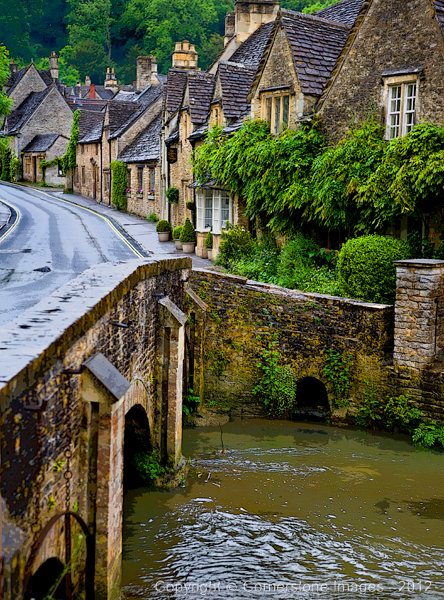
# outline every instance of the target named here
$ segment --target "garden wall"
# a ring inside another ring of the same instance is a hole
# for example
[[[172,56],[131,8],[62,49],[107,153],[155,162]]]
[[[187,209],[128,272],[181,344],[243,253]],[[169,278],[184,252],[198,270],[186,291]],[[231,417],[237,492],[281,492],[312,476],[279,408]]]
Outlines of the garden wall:
[[[333,407],[335,395],[331,381],[324,375],[328,349],[351,356],[350,394],[352,406],[361,400],[364,379],[370,380],[382,388],[389,386],[387,367],[392,364],[394,336],[394,306],[373,304],[316,294],[306,293],[251,281],[245,278],[202,270],[193,270],[189,284],[198,296],[208,305],[205,344],[205,403],[230,410],[231,415],[249,416],[263,414],[263,404],[251,391],[261,378],[261,371],[257,366],[269,344],[276,336],[282,363],[291,366],[298,380],[307,377],[313,377],[323,382],[327,389],[330,406]],[[339,416],[345,416],[345,411],[337,411]]]

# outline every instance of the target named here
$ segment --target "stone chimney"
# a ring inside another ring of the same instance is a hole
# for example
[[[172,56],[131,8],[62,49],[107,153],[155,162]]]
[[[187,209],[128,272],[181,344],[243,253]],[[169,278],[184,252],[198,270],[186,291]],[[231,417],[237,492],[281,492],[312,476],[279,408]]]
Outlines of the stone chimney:
[[[89,87],[91,84],[91,78],[89,76],[85,76],[85,86]]]
[[[243,42],[263,24],[270,22],[275,20],[279,9],[279,0],[258,0],[254,1],[236,0],[235,5],[235,28],[236,40],[238,44]]]
[[[80,98],[81,98],[81,86],[80,81],[77,81],[75,87],[75,95]]]
[[[107,71],[104,84],[105,89],[111,89],[115,88],[117,92],[118,86],[118,85],[114,70],[114,68],[110,69],[111,68],[107,68]]]
[[[18,72],[18,65],[15,64],[13,60],[11,60],[10,67],[10,72],[12,76]]]
[[[59,73],[58,58],[57,54],[53,51],[50,56],[49,59],[49,65],[52,79],[56,81],[59,77]]]
[[[235,33],[235,13],[233,12],[227,12],[225,18],[225,29],[224,42],[224,46],[226,46],[228,42],[232,37]]]
[[[95,84],[91,83],[90,82],[89,89],[90,87],[89,95],[90,99],[95,99]]]
[[[185,40],[182,42],[175,42],[175,50],[172,56],[172,68],[191,70],[200,70],[198,67],[198,54],[195,49],[194,45],[189,43],[189,41]]]
[[[136,91],[141,92],[145,89],[150,85],[159,83],[156,75],[158,66],[155,56],[138,56],[137,59],[137,74]]]

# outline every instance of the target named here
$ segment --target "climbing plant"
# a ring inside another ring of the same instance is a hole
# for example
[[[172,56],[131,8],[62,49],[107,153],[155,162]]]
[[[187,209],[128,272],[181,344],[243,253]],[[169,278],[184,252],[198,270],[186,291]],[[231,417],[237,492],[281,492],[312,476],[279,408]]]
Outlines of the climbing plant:
[[[121,161],[112,161],[110,165],[112,173],[112,200],[118,210],[125,210],[127,205],[127,198],[126,194],[127,182],[127,168],[125,163]]]
[[[292,369],[288,366],[279,365],[279,353],[275,347],[278,343],[278,338],[276,333],[262,354],[262,359],[256,366],[261,370],[262,374],[259,382],[251,392],[255,395],[259,395],[263,400],[268,413],[272,416],[277,417],[290,413],[295,404],[296,396],[296,386],[295,377]]]
[[[44,184],[46,181],[46,169],[56,165],[58,165],[61,160],[61,159],[57,157],[51,160],[52,161],[41,160],[39,164],[39,167],[42,171],[42,178]]]
[[[331,347],[325,352],[325,365],[323,371],[325,377],[332,382],[335,396],[335,403],[337,407],[341,408],[349,405],[349,393],[351,384],[350,373],[352,363],[352,359],[351,355],[342,354],[334,351]]]
[[[10,154],[9,165],[9,181],[18,181],[20,177],[21,173],[21,162],[19,158],[13,150]]]
[[[11,150],[9,144],[10,138],[0,138],[0,169],[1,167],[0,175],[0,179],[4,181],[10,181],[10,170]]]
[[[69,140],[66,153],[60,158],[60,162],[62,167],[63,172],[66,174],[68,170],[73,170],[76,166],[76,149],[78,141],[79,135],[79,128],[80,110],[77,109],[73,114],[73,121],[71,131],[70,140]]]

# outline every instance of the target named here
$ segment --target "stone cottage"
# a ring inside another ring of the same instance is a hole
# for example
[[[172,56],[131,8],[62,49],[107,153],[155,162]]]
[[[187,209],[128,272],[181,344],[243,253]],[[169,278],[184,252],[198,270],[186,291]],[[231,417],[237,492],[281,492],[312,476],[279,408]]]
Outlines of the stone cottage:
[[[320,100],[317,107],[322,119],[324,132],[332,142],[336,142],[343,137],[349,126],[352,116],[356,123],[363,122],[373,110],[381,125],[385,127],[387,140],[405,135],[419,122],[430,122],[440,125],[444,124],[444,99],[443,90],[444,68],[444,0],[367,0],[363,5]],[[409,231],[417,229],[418,225],[405,217],[398,227],[401,237],[406,238]],[[320,12],[328,15],[331,7]]]
[[[23,163],[23,172],[22,176],[25,181],[34,182],[45,182],[51,185],[65,185],[65,175],[59,162],[45,168],[41,168],[40,164],[43,160],[48,163],[54,161],[64,155],[66,152],[69,140],[66,136],[55,134],[44,134],[40,135],[36,135],[28,145],[23,150],[22,165]]]

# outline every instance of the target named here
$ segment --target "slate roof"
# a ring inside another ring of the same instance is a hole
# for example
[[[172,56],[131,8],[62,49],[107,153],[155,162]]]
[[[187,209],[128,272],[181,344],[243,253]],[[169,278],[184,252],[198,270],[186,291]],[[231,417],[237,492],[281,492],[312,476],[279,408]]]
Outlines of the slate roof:
[[[126,109],[121,111],[122,116],[126,110],[126,118],[122,119],[119,116],[118,122],[113,130],[110,128],[109,140],[110,139],[117,137],[123,133],[127,128],[139,118],[149,105],[150,105],[160,97],[164,92],[165,85],[161,82],[160,84],[152,85],[143,91],[138,97],[137,102],[118,102],[119,105],[127,107]],[[113,100],[109,103],[110,107],[114,102]]]
[[[432,0],[433,6],[434,4],[436,18],[440,26],[443,36],[444,34],[444,0]]]
[[[126,122],[133,117],[140,107],[140,104],[136,102],[122,102],[112,101],[108,103],[109,121],[109,138],[116,132],[119,131]]]
[[[103,112],[92,111],[82,108],[80,113],[79,124],[79,140],[83,139],[83,137],[89,133],[98,123],[103,122],[104,114]]]
[[[273,20],[272,22],[261,25],[254,33],[249,36],[233,54],[230,58],[230,62],[235,62],[240,63],[258,68],[268,42],[271,36],[275,22]]]
[[[40,92],[31,92],[21,104],[14,110],[10,114],[7,118],[7,125],[8,133],[11,133],[21,128],[21,127],[33,113],[48,94],[52,88],[51,86]]]
[[[31,66],[32,65],[28,65],[28,66],[21,69],[15,74],[11,74],[5,85],[9,87],[7,94],[8,96],[12,92],[26,73]],[[50,70],[38,70],[38,72],[42,78],[42,79],[47,86],[50,86],[53,82]]]
[[[53,144],[60,135],[56,133],[53,134],[36,135],[31,141],[24,149],[23,152],[44,152],[48,150]]]
[[[166,145],[174,143],[178,141],[179,139],[179,131],[178,127],[179,126],[175,127],[168,137],[165,139],[165,143]]]
[[[79,140],[79,144],[94,143],[100,142],[102,137],[103,129],[104,117],[105,116],[101,115],[101,120],[94,126]]]
[[[215,80],[215,76],[213,74],[197,71],[188,71],[188,78],[189,107],[192,124],[203,124],[207,119],[213,92]]]
[[[220,61],[218,68],[218,75],[220,79],[222,90],[223,113],[225,118],[232,118],[244,115],[249,111],[250,106],[247,102],[247,98],[249,93],[255,76],[256,70],[256,66],[248,66],[230,61]]]
[[[314,13],[316,16],[350,25],[353,26],[365,0],[341,0],[341,1],[329,6]]]
[[[159,143],[159,134],[161,129],[162,123],[161,113],[159,113],[148,126],[141,132],[135,138],[118,156],[118,160],[128,163],[135,162],[139,162],[158,161],[160,157]]]
[[[282,21],[292,52],[299,83],[303,93],[320,96],[333,70],[337,60],[347,40],[351,26],[342,23],[330,21],[313,15],[304,14],[293,11],[281,9]]]
[[[187,81],[187,70],[169,69],[168,73],[167,86],[166,109],[171,116],[180,106],[183,100],[183,96]]]

